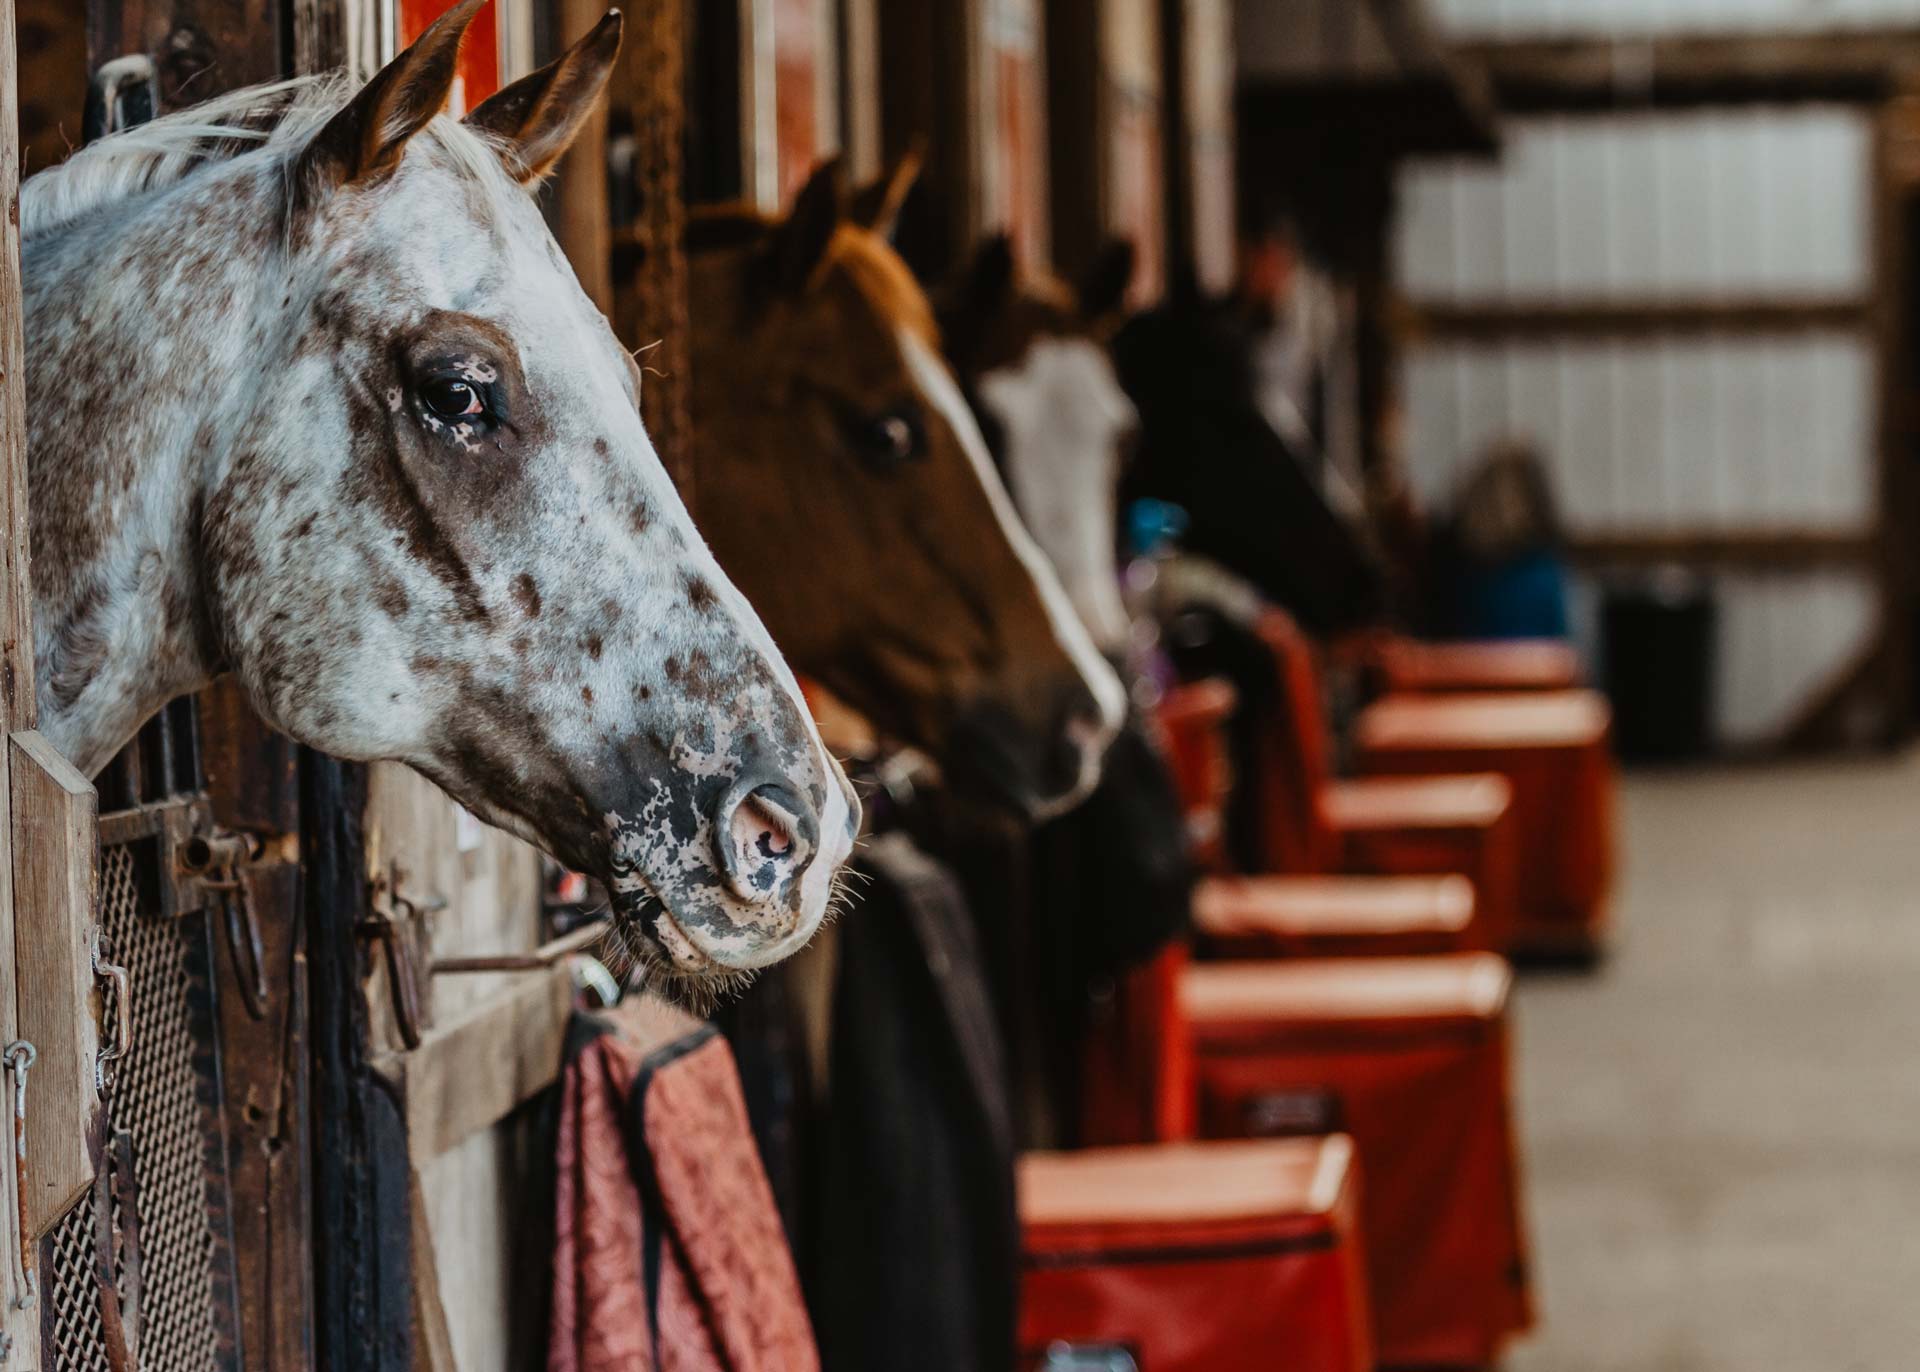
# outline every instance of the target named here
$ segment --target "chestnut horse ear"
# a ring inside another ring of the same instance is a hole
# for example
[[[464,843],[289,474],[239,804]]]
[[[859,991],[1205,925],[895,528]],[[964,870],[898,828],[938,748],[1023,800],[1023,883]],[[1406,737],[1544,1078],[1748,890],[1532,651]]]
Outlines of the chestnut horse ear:
[[[844,218],[845,196],[841,158],[836,157],[821,164],[798,193],[787,216],[776,224],[768,251],[776,288],[793,293],[804,289],[827,254],[832,238]]]
[[[398,167],[408,141],[444,109],[454,78],[459,47],[467,27],[486,0],[463,0],[434,22],[411,46],[386,65],[315,134],[299,158],[303,184],[311,190],[379,179]]]
[[[890,238],[897,223],[901,210],[918,179],[924,165],[924,147],[917,139],[915,146],[897,160],[890,170],[874,181],[854,192],[849,213],[850,221],[884,238]]]
[[[533,185],[546,176],[571,144],[593,110],[610,76],[622,40],[623,18],[619,10],[609,10],[595,27],[558,59],[492,95],[466,116],[464,123],[499,140],[510,171],[522,185]]]
[[[1110,239],[1101,249],[1078,285],[1079,306],[1083,323],[1097,323],[1123,309],[1135,271],[1137,254],[1133,241],[1126,239]]]

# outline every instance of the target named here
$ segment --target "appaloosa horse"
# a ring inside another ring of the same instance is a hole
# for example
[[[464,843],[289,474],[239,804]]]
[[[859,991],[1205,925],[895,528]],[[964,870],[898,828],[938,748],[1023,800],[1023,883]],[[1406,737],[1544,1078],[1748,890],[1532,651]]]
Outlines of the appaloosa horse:
[[[712,982],[772,962],[803,944],[821,919],[857,824],[857,804],[762,624],[704,547],[649,444],[637,411],[640,374],[577,284],[528,194],[569,143],[601,92],[620,40],[617,13],[552,65],[498,93],[459,123],[442,115],[460,38],[481,0],[465,0],[356,94],[329,80],[249,89],[100,142],[26,184],[21,207],[26,293],[36,671],[46,733],[91,774],[165,701],[232,670],[265,719],[303,742],[348,759],[401,759],[429,775],[475,812],[606,880],[633,950],[668,975]]]
[[[909,166],[847,203],[834,164],[818,169],[782,219],[731,207],[697,215],[689,235],[693,341],[694,481],[719,561],[747,593],[796,667],[900,740],[930,750],[1038,816],[1063,809],[1086,795],[1123,715],[1125,694],[1012,506],[962,394],[943,360],[931,305],[881,231],[912,178]]]

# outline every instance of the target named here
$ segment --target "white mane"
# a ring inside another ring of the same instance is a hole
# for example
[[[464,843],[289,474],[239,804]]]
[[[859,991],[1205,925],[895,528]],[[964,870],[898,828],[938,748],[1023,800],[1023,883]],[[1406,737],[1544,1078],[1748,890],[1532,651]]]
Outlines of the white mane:
[[[345,104],[352,90],[343,74],[300,78],[243,88],[89,144],[60,164],[31,176],[21,188],[20,231],[23,240],[72,225],[108,206],[179,183],[203,166],[259,151],[288,165],[307,139]],[[441,115],[418,136],[445,153],[462,172],[478,180],[498,183],[502,194],[512,187],[486,137],[455,120]]]

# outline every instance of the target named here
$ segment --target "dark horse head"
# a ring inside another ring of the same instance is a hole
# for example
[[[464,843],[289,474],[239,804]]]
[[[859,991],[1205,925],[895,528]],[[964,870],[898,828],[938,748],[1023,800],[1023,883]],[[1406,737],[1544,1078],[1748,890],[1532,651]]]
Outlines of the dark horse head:
[[[1149,496],[1182,506],[1191,520],[1185,546],[1239,574],[1315,632],[1331,633],[1359,626],[1380,613],[1384,591],[1383,573],[1360,529],[1331,508],[1286,440],[1268,423],[1257,402],[1252,354],[1255,336],[1233,303],[1181,290],[1168,302],[1133,318],[1112,342],[1116,370],[1139,413],[1138,452],[1124,491],[1128,500]]]

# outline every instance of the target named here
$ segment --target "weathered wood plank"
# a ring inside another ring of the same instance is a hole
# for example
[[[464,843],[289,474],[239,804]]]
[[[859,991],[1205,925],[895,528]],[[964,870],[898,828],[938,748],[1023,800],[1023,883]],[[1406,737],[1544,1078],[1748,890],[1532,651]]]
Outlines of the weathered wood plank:
[[[14,0],[0,0],[0,347],[0,702],[8,728],[31,728],[35,719],[24,403],[23,323],[18,226],[20,155],[18,136],[18,65]],[[0,1205],[0,1333],[8,1340],[4,1368],[38,1369],[41,1365],[39,1308],[23,1307],[19,1256],[34,1235],[31,1217],[20,1203],[15,1161],[0,1169],[5,1198]],[[14,830],[11,822],[0,825],[0,1047],[21,1036],[19,993],[24,984],[14,934],[16,903],[13,875]],[[0,814],[13,814],[7,766],[0,764]],[[0,1075],[11,1114],[13,1079]],[[12,1158],[10,1145],[0,1155]]]
[[[414,1167],[421,1168],[475,1132],[498,1122],[557,1078],[573,994],[570,972],[564,963],[544,972],[520,974],[508,990],[463,1016],[427,1033],[418,1049],[377,1058],[374,1068],[403,1086],[408,1120],[409,1148]]]
[[[1889,96],[1920,55],[1920,27],[1904,27],[1795,34],[1679,35],[1634,40],[1569,39],[1498,41],[1462,45],[1458,51],[1467,64],[1485,69],[1500,108],[1508,113],[1593,111],[1623,108],[1807,102],[1877,102]]]
[[[94,1082],[100,1039],[92,952],[96,941],[97,839],[96,795],[90,783],[37,731],[15,731],[9,738],[10,806],[14,836],[13,871],[18,1035],[34,1044],[38,1055],[30,1076],[27,1129],[27,1229],[37,1239],[93,1184],[96,1162],[91,1153],[101,1106]]]
[[[313,1366],[310,1188],[307,1183],[311,1126],[307,1109],[307,1061],[310,1050],[304,941],[299,918],[299,866],[287,839],[299,830],[297,748],[257,719],[238,685],[229,677],[200,695],[199,706],[208,801],[219,826],[280,838],[243,872],[253,897],[268,977],[264,1019],[252,1018],[230,955],[214,962],[235,1250],[241,1346],[255,1372],[300,1372]]]
[[[586,294],[603,313],[612,313],[613,297],[607,175],[607,108],[603,99],[589,116],[560,163],[554,186],[556,236],[575,271]],[[560,0],[558,11],[562,44],[572,44],[598,21],[607,7],[599,0]]]
[[[19,1290],[19,1259],[25,1222],[19,1211],[19,1186],[13,1134],[10,1123],[0,1127],[0,1193],[0,1301],[0,1335],[4,1335],[14,1356],[0,1358],[0,1369],[33,1371],[41,1366],[39,1309],[18,1309],[15,1304]],[[0,824],[0,1048],[19,1037],[17,957],[12,931],[13,889],[11,824]],[[0,1117],[11,1119],[14,1084],[10,1074],[0,1073]],[[0,764],[0,814],[11,816],[9,769]],[[0,7],[9,7],[9,0],[0,0]]]
[[[8,731],[36,726],[33,656],[24,379],[23,304],[20,286],[19,199],[20,161],[17,106],[18,68],[13,0],[0,0],[0,195],[5,211],[0,217],[0,466],[0,564],[4,564],[4,580],[0,582],[0,700],[4,701]]]

